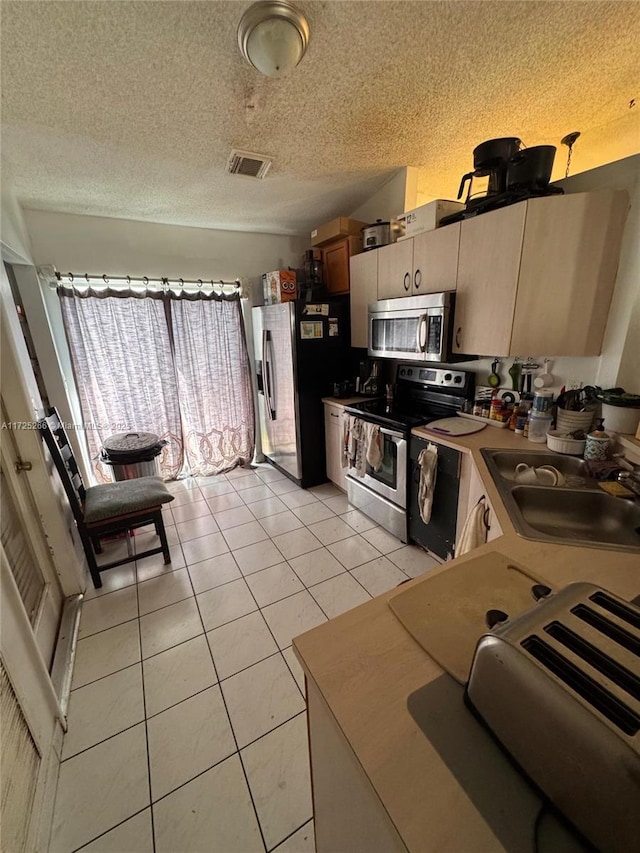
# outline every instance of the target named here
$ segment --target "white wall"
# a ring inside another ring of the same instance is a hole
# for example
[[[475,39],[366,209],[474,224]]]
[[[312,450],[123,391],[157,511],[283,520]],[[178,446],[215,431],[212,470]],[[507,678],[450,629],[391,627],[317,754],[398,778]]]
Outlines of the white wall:
[[[307,238],[187,227],[111,218],[65,214],[45,211],[25,210],[25,219],[33,249],[33,257],[36,264],[53,264],[61,272],[159,277],[194,279],[232,280],[239,277],[253,278],[274,269],[301,266],[303,253],[310,243]]]
[[[396,217],[401,213],[416,206],[417,192],[417,175],[418,171],[416,167],[407,166],[400,169],[386,181],[382,187],[354,211],[350,213],[348,217],[368,223],[372,223],[379,219],[386,221]]]

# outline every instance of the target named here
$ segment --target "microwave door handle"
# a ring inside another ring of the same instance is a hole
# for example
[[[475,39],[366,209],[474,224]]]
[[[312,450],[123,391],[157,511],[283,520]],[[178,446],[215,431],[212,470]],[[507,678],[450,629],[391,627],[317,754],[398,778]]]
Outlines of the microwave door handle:
[[[416,332],[416,338],[417,352],[422,353],[425,351],[427,322],[427,316],[423,314],[419,320]]]

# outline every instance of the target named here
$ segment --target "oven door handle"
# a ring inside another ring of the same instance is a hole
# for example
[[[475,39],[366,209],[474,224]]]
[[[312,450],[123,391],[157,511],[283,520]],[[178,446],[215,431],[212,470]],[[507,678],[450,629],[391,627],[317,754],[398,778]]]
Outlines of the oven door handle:
[[[416,331],[416,340],[417,352],[422,353],[425,351],[427,332],[426,334],[427,326],[427,315],[423,314],[419,320]]]
[[[401,440],[405,440],[405,436],[401,433],[390,430],[380,427],[379,431],[380,434],[388,436],[393,439],[396,439],[396,443]]]

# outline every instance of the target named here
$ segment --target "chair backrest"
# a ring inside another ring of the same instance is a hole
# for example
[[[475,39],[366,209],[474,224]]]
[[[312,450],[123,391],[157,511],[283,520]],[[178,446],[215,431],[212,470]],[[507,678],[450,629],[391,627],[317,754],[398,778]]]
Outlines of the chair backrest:
[[[67,435],[55,407],[45,408],[45,417],[40,423],[41,433],[57,470],[77,523],[84,523],[83,507],[85,495],[85,487],[71,448]]]

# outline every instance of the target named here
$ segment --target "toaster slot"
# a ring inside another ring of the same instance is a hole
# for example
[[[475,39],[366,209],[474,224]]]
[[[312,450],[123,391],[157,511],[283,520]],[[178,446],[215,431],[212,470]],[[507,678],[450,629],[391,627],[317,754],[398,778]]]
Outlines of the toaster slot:
[[[631,652],[637,657],[640,657],[640,641],[633,635],[590,608],[583,604],[579,604],[571,609],[571,613],[598,630],[617,643]]]
[[[522,641],[522,645],[529,654],[578,694],[627,735],[634,736],[640,729],[640,716],[592,678],[582,671],[553,648],[537,636],[531,636]]]
[[[640,612],[602,592],[597,592],[590,596],[590,600],[604,609],[617,616],[622,620],[640,629]]]
[[[559,622],[554,622],[544,628],[545,632],[596,669],[603,675],[636,699],[640,701],[640,678],[621,665],[592,644]]]

